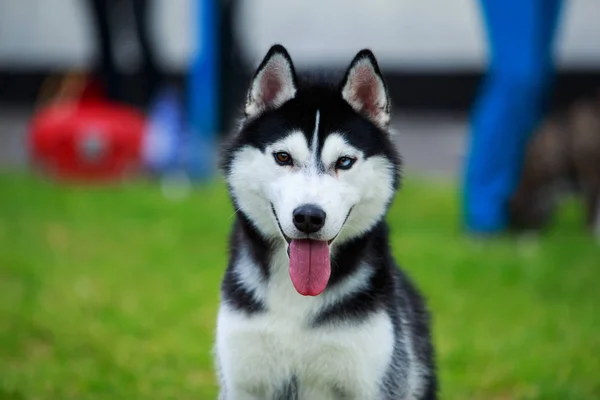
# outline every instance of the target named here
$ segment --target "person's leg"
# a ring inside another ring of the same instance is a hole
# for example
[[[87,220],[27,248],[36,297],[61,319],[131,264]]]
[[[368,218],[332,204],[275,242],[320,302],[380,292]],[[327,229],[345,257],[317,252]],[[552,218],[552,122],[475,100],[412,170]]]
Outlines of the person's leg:
[[[481,0],[485,19],[491,56],[489,68],[480,98],[474,108],[471,123],[471,135],[464,182],[464,214],[466,229],[471,232],[492,233],[503,231],[507,224],[507,202],[518,181],[524,152],[529,136],[541,117],[543,103],[553,72],[552,53],[554,33],[558,19],[561,0]]]
[[[98,65],[102,81],[106,89],[108,97],[114,100],[121,100],[121,86],[120,77],[117,69],[111,37],[109,16],[110,8],[114,2],[107,0],[87,0],[95,26],[96,38],[100,59]]]
[[[161,83],[162,76],[161,72],[152,41],[150,33],[148,16],[149,6],[149,0],[132,0],[135,21],[136,31],[141,52],[142,60],[142,73],[144,76],[148,100],[155,95],[156,89]]]

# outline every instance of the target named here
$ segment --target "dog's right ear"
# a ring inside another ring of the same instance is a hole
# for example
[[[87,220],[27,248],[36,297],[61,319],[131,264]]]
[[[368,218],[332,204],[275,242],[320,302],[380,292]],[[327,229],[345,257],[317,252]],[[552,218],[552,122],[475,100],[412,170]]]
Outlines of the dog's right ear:
[[[251,118],[261,114],[268,109],[276,109],[295,96],[297,88],[297,80],[295,71],[292,60],[287,51],[282,45],[276,44],[270,48],[257,70],[253,78],[247,97],[245,108],[245,116]]]

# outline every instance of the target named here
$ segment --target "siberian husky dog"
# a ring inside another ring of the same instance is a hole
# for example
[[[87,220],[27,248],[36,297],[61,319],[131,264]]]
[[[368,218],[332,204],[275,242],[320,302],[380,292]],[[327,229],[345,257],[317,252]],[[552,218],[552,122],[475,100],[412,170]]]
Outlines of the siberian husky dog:
[[[407,276],[397,268],[391,253],[385,216],[399,184],[400,158],[389,131],[390,102],[385,84],[373,53],[364,49],[355,56],[339,85],[306,82],[299,79],[287,50],[282,45],[274,45],[267,53],[252,79],[240,128],[226,145],[222,155],[222,167],[236,214],[230,245],[229,263],[223,278],[215,348],[221,400],[261,399],[302,400],[347,399],[362,400],[437,399],[437,382],[428,311],[420,294]]]

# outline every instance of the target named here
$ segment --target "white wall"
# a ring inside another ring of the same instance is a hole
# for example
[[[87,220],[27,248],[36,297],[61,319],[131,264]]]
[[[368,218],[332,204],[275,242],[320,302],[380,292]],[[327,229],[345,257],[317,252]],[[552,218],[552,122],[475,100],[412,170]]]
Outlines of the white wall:
[[[300,66],[316,64],[343,65],[362,47],[371,47],[385,66],[410,69],[463,68],[479,67],[484,63],[486,54],[477,0],[307,0],[297,1],[265,0],[243,0],[238,23],[239,36],[250,60],[256,63],[272,43],[279,42],[287,46]],[[11,65],[23,68],[81,66],[88,66],[94,52],[88,17],[82,0],[0,0],[0,65]],[[600,68],[600,0],[565,0],[566,10],[558,45],[560,66],[574,68]],[[185,68],[194,47],[192,6],[198,0],[155,0],[153,19],[159,54],[164,65],[172,71]],[[123,40],[122,52],[128,53],[128,40]]]
[[[76,67],[89,65],[94,52],[91,20],[84,0],[0,0],[0,65],[10,65],[24,67]],[[152,0],[154,4],[151,16],[157,48],[162,62],[170,69],[181,69],[186,65],[194,45],[192,30],[192,14],[190,10],[194,0]],[[127,51],[127,39],[123,44],[123,51]]]

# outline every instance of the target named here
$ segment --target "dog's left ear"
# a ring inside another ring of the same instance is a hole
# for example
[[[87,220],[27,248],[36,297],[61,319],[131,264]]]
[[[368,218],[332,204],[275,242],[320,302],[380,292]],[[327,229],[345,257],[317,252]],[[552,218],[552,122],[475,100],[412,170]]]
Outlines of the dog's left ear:
[[[360,113],[381,128],[387,130],[389,126],[391,109],[389,98],[386,86],[374,55],[370,50],[364,49],[359,52],[352,61],[341,83],[341,90],[342,96],[356,112]]]
[[[297,88],[297,79],[293,63],[289,54],[282,45],[276,44],[271,47],[260,64],[253,78],[247,97],[245,108],[245,113],[246,117],[254,117],[262,113],[268,109],[276,109],[295,96]]]

